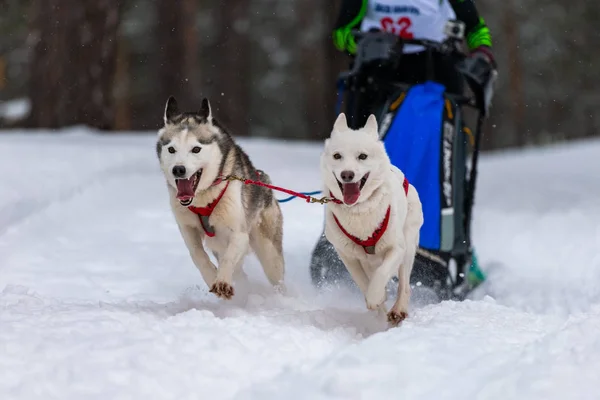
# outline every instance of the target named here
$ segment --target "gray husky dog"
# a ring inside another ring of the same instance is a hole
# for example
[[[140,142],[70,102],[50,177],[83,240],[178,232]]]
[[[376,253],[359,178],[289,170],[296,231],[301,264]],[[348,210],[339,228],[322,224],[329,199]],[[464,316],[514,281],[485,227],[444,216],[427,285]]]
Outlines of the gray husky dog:
[[[234,294],[233,278],[246,278],[242,265],[245,257],[251,249],[256,254],[269,281],[280,291],[284,290],[284,263],[282,247],[283,231],[283,217],[278,203],[271,189],[255,185],[247,185],[240,181],[225,179],[233,175],[269,183],[269,176],[254,167],[248,156],[213,116],[208,99],[203,99],[199,112],[180,112],[174,97],[169,97],[164,111],[164,127],[159,131],[156,149],[161,168],[167,181],[171,207],[182,236],[192,259],[212,293],[222,298],[231,299]],[[219,266],[214,266],[205,249],[205,245],[214,255]]]

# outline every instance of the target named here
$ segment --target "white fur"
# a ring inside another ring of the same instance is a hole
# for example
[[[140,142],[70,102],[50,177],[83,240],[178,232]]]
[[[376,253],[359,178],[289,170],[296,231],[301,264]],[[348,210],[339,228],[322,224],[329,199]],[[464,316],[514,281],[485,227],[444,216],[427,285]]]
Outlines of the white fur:
[[[249,229],[240,200],[241,196],[241,182],[231,182],[222,199],[210,218],[210,224],[216,229],[215,237],[208,237],[202,228],[199,217],[180,204],[175,197],[176,190],[169,185],[171,206],[185,243],[189,250],[192,260],[200,271],[207,285],[211,288],[215,283],[222,282],[232,285],[234,274],[241,270],[243,260],[249,252]],[[192,205],[205,206],[216,198],[226,183],[224,182],[206,191],[197,193]],[[205,250],[204,245],[212,252],[219,255],[218,259],[219,269],[211,262]]]
[[[175,178],[171,171],[175,165],[183,165],[186,169],[186,176],[183,178],[188,178],[200,169],[204,169],[197,189],[199,192],[209,187],[217,177],[219,173],[219,161],[222,157],[221,151],[217,143],[213,142],[209,144],[199,144],[193,133],[187,130],[183,130],[182,132],[174,136],[168,146],[163,146],[159,156],[161,161],[160,165],[166,179],[172,187],[176,187]],[[201,148],[200,153],[191,153],[192,148],[197,146]],[[205,129],[217,129],[213,126],[207,124]],[[174,154],[169,152],[169,147],[173,147],[176,151]]]
[[[386,285],[393,276],[397,275],[399,280],[397,300],[387,316],[390,321],[398,321],[398,316],[407,316],[411,289],[409,280],[419,240],[419,234],[423,221],[422,206],[416,189],[409,184],[408,196],[403,189],[404,174],[390,162],[383,143],[378,139],[377,119],[371,114],[363,128],[356,130],[348,128],[345,115],[341,113],[336,120],[330,138],[326,140],[320,163],[322,177],[325,193],[331,192],[335,198],[342,200],[343,195],[337,181],[342,181],[340,173],[348,170],[355,173],[354,181],[359,181],[365,174],[370,173],[357,201],[353,205],[328,203],[326,207],[325,235],[334,247],[359,288],[364,293],[367,309],[385,311]],[[375,254],[367,254],[363,248],[355,243],[342,232],[334,220],[334,214],[347,232],[363,240],[370,237],[384,219],[388,206],[392,207],[387,229],[377,244],[375,250]],[[367,158],[363,160],[358,158],[361,153],[367,154]],[[340,159],[333,158],[336,153],[342,155]]]

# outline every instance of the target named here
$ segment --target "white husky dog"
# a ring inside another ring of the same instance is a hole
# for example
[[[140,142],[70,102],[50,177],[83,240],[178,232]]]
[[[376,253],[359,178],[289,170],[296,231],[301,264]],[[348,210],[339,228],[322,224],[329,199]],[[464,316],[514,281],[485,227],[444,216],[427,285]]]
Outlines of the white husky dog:
[[[364,127],[355,131],[348,127],[345,114],[341,113],[335,122],[330,138],[326,140],[320,162],[321,171],[325,193],[338,201],[327,203],[325,235],[334,247],[354,280],[364,295],[368,309],[386,313],[390,324],[397,325],[407,317],[411,290],[409,282],[423,222],[422,205],[416,189],[407,181],[402,171],[391,164],[383,143],[379,138],[377,122],[374,115],[370,115]],[[385,306],[387,284],[396,274],[399,282],[397,300],[388,314]]]

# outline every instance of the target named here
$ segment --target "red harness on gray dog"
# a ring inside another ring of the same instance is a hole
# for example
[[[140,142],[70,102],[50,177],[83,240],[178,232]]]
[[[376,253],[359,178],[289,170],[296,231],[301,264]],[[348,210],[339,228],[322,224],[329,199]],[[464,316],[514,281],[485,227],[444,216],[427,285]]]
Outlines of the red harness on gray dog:
[[[225,186],[220,193],[216,199],[210,203],[205,207],[188,206],[188,209],[199,216],[201,225],[207,236],[211,237],[215,237],[215,229],[209,223],[209,218],[223,196],[228,187],[230,182],[228,180]],[[218,184],[222,182],[222,179],[217,179],[213,184],[213,186]]]
[[[337,218],[334,213],[333,216],[335,221],[338,226],[343,233],[351,240],[356,244],[363,247],[364,251],[368,254],[375,254],[375,249],[376,245],[383,235],[387,229],[389,222],[390,215],[391,211],[391,206],[388,206],[385,216],[383,220],[379,225],[372,235],[365,240],[362,240],[352,235],[346,231]],[[403,183],[403,187],[406,195],[408,194],[409,186],[409,182],[405,176]],[[333,196],[330,192],[330,196],[333,197]]]

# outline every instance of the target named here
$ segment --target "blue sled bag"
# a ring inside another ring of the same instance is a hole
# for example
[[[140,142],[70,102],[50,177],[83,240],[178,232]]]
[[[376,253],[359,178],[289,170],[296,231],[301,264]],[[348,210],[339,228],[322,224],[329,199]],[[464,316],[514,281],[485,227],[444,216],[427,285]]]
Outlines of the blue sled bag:
[[[463,129],[462,112],[446,95],[444,85],[429,81],[425,83],[412,86],[408,91],[400,90],[397,95],[391,96],[378,119],[380,123],[380,134],[392,163],[402,170],[410,182],[418,191],[423,206],[424,223],[421,229],[418,257],[425,258],[441,267],[447,267],[448,260],[467,254],[468,250],[465,227],[465,192],[467,185],[467,147],[468,129]]]

